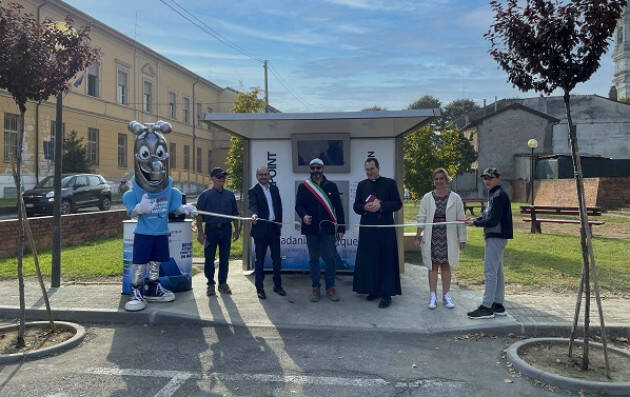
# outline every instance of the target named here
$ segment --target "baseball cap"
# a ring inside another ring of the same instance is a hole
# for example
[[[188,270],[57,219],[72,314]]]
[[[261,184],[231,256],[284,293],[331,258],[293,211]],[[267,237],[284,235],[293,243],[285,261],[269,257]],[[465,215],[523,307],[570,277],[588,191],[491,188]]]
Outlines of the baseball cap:
[[[489,167],[489,168],[484,169],[483,173],[481,174],[481,178],[482,177],[486,176],[495,178],[500,176],[500,173],[497,168],[493,167]]]
[[[219,167],[214,167],[216,168],[213,168],[210,175],[212,176],[210,177],[216,177],[220,175],[227,175],[228,173],[223,170],[223,169]]]
[[[318,164],[323,166],[324,164],[324,162],[322,160],[318,158],[315,158],[310,161],[309,166],[311,165]]]

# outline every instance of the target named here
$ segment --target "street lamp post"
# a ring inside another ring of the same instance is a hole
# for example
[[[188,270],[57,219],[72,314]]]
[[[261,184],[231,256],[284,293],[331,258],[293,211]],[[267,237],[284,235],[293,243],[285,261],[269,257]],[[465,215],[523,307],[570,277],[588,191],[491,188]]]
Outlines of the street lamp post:
[[[533,205],[534,207],[534,181],[535,177],[534,173],[535,169],[535,158],[534,151],[538,146],[538,141],[533,138],[527,141],[527,146],[531,149],[530,162],[530,191],[531,199],[530,197],[532,219],[531,226],[531,233],[536,233],[537,227],[535,220],[534,210]]]

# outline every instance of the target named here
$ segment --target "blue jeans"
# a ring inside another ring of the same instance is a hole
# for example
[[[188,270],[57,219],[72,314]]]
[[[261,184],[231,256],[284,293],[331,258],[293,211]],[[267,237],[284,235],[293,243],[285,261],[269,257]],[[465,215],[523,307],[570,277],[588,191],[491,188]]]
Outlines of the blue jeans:
[[[204,268],[204,272],[207,279],[207,285],[215,285],[214,279],[215,267],[214,263],[216,255],[216,250],[218,245],[219,251],[219,261],[218,284],[225,284],[227,280],[229,265],[229,258],[231,246],[232,231],[231,224],[226,223],[220,228],[214,227],[206,223],[206,237],[204,247],[204,253],[205,259]]]
[[[325,263],[325,284],[327,289],[335,286],[336,265],[338,256],[336,251],[334,234],[317,234],[313,235],[306,235],[309,254],[309,260],[310,272],[312,280],[312,288],[320,288],[320,255]]]

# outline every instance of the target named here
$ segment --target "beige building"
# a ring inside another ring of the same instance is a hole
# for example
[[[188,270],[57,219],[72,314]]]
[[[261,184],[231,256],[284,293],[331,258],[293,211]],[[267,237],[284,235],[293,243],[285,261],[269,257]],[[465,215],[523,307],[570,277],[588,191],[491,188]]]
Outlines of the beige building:
[[[235,90],[218,86],[63,2],[58,0],[19,0],[26,10],[40,19],[64,20],[69,14],[76,25],[91,24],[92,47],[101,48],[101,59],[71,80],[71,90],[63,99],[63,122],[66,135],[73,131],[87,143],[88,156],[94,172],[103,174],[116,190],[121,177],[133,175],[133,155],[134,135],[127,131],[128,121],[153,122],[160,119],[170,122],[174,131],[166,137],[169,144],[171,175],[177,185],[186,192],[196,191],[210,182],[209,171],[213,166],[222,165],[230,145],[228,135],[211,129],[199,120],[208,112],[229,112],[237,94]],[[24,159],[24,184],[26,188],[32,187],[37,181],[54,172],[54,165],[48,149],[52,147],[55,119],[55,97],[41,104],[28,103],[25,122]],[[0,90],[0,126],[4,127],[0,139],[4,149],[0,164],[0,197],[15,196],[15,189],[11,169],[10,159],[16,148],[19,111],[8,91]]]

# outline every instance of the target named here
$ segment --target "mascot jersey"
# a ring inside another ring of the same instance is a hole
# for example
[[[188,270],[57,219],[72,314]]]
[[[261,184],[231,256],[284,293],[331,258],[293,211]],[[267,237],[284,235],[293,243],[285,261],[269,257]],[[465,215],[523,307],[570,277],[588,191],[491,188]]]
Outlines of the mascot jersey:
[[[182,193],[176,188],[172,187],[173,182],[170,176],[167,188],[157,193],[150,193],[141,188],[136,182],[135,176],[132,179],[132,189],[124,193],[122,200],[127,210],[129,216],[137,204],[141,201],[144,194],[148,194],[148,198],[155,202],[155,206],[152,212],[138,216],[138,222],[135,231],[136,234],[154,235],[169,235],[168,224],[168,214],[178,209],[182,204]]]

